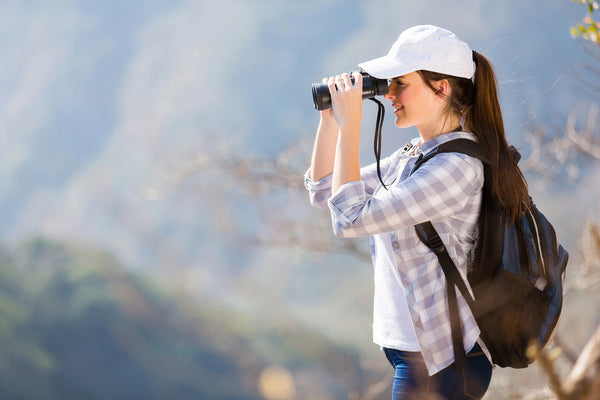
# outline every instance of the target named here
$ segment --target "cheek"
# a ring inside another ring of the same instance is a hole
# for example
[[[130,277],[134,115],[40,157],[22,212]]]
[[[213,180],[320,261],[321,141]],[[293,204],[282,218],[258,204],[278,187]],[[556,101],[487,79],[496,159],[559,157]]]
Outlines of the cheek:
[[[408,103],[411,101],[412,97],[410,90],[405,90],[400,90],[397,97],[403,105],[404,104]]]
[[[423,91],[416,87],[411,86],[400,92],[400,97],[402,104],[410,104],[408,105],[418,104],[422,103],[424,99],[423,100],[424,95]]]
[[[419,109],[428,109],[431,105],[431,97],[427,91],[423,90],[412,90],[405,93],[404,101],[414,108]]]

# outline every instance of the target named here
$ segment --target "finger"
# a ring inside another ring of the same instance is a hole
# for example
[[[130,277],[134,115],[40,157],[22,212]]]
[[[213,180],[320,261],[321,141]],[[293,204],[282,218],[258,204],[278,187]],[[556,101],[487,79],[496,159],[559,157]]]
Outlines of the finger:
[[[327,77],[327,82],[326,82],[329,88],[331,94],[335,93],[337,90],[337,88],[335,82],[335,78],[333,77],[329,77],[328,79]]]
[[[341,75],[336,75],[335,80],[336,85],[339,91],[342,91],[344,88],[344,82]]]
[[[359,72],[354,70],[353,75],[355,81],[354,85],[357,87],[362,87],[363,77],[363,75]]]
[[[350,88],[354,85],[352,83],[350,77],[348,73],[345,73],[341,75],[342,79],[342,80],[345,86],[345,87]]]

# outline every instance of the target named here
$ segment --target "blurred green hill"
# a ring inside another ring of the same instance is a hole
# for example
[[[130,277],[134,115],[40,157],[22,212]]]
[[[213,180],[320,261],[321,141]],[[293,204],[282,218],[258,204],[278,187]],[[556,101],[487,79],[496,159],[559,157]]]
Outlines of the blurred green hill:
[[[360,391],[365,384],[356,353],[335,344],[284,315],[253,320],[220,306],[202,302],[156,280],[126,271],[112,255],[92,249],[84,249],[44,239],[35,239],[22,244],[13,249],[3,248],[0,263],[0,354],[0,399],[262,399],[259,384],[266,370],[274,366],[291,376],[291,391],[301,398],[347,398],[352,391]],[[267,380],[263,385],[278,384]]]

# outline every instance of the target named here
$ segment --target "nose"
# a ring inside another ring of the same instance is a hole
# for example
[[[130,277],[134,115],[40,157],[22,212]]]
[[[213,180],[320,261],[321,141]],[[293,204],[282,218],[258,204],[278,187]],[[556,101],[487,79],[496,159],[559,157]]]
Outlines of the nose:
[[[389,86],[388,89],[387,93],[383,96],[388,100],[393,101],[396,97],[396,88],[393,86],[395,86],[393,81]]]

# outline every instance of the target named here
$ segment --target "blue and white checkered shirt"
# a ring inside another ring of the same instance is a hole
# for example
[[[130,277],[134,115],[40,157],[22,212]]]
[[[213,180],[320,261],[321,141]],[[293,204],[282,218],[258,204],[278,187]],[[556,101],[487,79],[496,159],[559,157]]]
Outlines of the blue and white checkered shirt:
[[[394,329],[384,329],[386,318],[404,315],[403,319],[412,322],[421,352],[431,376],[453,363],[454,359],[449,318],[445,277],[435,254],[418,239],[414,226],[425,221],[431,221],[465,280],[468,254],[474,244],[473,234],[479,213],[484,175],[481,161],[460,153],[442,153],[429,160],[410,176],[411,171],[418,157],[429,152],[445,141],[460,138],[475,140],[473,135],[463,132],[451,132],[434,138],[420,145],[418,138],[380,162],[382,175],[389,190],[384,189],[378,179],[375,164],[361,169],[361,180],[347,183],[331,195],[331,175],[314,183],[306,173],[305,184],[310,194],[311,205],[330,209],[334,234],[339,237],[354,237],[371,236],[371,248],[374,262],[379,252],[390,252],[387,264],[375,261],[374,342],[382,346],[395,348]],[[457,290],[459,309],[463,330],[463,344],[468,352],[479,338],[480,331],[467,304]],[[389,297],[390,292],[399,297],[404,293],[408,306],[395,310],[398,302]],[[407,308],[411,319],[405,318]],[[389,271],[377,271],[385,267]]]

